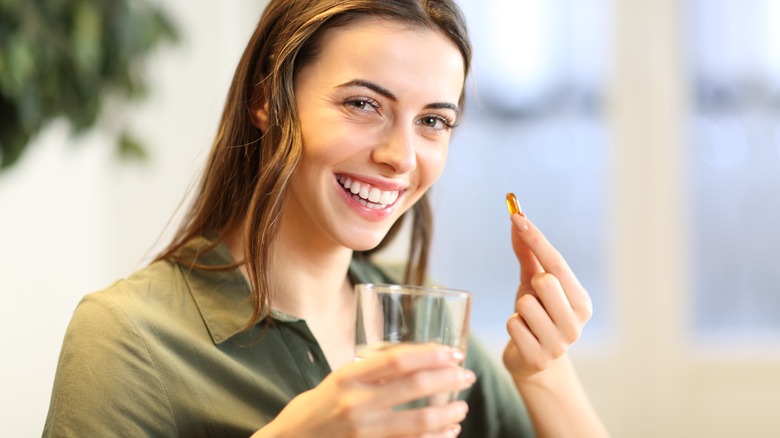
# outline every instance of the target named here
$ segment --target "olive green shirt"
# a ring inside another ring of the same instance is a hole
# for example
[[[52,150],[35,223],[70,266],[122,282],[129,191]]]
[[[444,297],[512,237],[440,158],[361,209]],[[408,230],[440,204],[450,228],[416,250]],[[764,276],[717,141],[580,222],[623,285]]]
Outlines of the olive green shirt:
[[[64,338],[43,436],[247,437],[271,421],[293,397],[316,386],[331,371],[323,353],[305,321],[277,311],[270,311],[272,323],[263,335],[258,337],[265,321],[259,321],[252,330],[242,330],[252,315],[249,284],[238,270],[205,270],[189,268],[174,262],[160,260],[101,291],[85,296],[75,311]],[[478,375],[477,383],[462,395],[471,407],[461,436],[479,438],[532,436],[530,421],[512,383],[495,368],[475,341],[471,338],[466,365]],[[350,267],[351,279],[358,282],[389,282],[389,278],[372,264],[355,260]],[[222,244],[198,258],[200,263],[213,266],[228,265],[234,263],[226,246]],[[204,239],[197,239],[190,244],[191,248],[209,243]]]

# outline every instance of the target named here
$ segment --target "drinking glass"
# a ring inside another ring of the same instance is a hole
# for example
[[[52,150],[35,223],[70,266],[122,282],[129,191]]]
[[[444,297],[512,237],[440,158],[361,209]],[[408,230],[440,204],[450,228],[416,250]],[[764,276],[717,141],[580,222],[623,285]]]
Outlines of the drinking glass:
[[[417,343],[436,343],[446,345],[460,350],[466,356],[472,294],[461,290],[405,285],[373,284],[357,284],[355,288],[357,301],[356,336],[356,356],[358,360],[366,358],[378,352],[396,347],[400,344]],[[395,407],[400,409],[442,404],[455,400],[457,393],[439,394]]]

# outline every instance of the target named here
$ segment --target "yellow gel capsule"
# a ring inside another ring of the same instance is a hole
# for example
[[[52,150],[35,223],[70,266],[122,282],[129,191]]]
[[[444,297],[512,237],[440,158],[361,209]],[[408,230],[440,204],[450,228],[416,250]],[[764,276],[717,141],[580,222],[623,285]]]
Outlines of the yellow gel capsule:
[[[506,196],[506,202],[507,208],[510,214],[522,214],[521,208],[514,193],[510,192]]]

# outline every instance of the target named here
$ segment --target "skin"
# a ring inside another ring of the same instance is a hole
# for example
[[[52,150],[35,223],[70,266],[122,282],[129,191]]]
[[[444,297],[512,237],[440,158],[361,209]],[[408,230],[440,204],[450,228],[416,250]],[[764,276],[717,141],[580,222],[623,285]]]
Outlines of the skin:
[[[302,68],[296,77],[295,90],[303,138],[303,158],[291,182],[273,259],[285,261],[271,266],[276,308],[304,319],[320,344],[333,372],[314,389],[295,397],[273,422],[258,432],[256,436],[296,436],[447,437],[456,435],[469,407],[462,401],[416,410],[392,411],[394,405],[430,395],[463,390],[475,382],[473,373],[458,366],[462,354],[434,344],[403,347],[354,363],[354,295],[346,275],[353,251],[376,247],[391,227],[437,180],[445,164],[452,126],[457,120],[457,104],[464,82],[464,65],[459,49],[447,38],[437,31],[414,29],[389,21],[367,19],[330,31],[323,39],[322,50],[314,62]],[[339,176],[347,176],[385,190],[398,192],[398,199],[386,208],[369,210],[353,200],[337,181]],[[235,239],[228,243],[238,260],[242,241]],[[254,116],[261,124],[270,118],[261,107]]]
[[[334,371],[315,388],[294,398],[272,422],[256,433],[255,437],[455,437],[469,408],[463,401],[411,410],[393,411],[394,405],[438,393],[460,391],[474,384],[475,374],[458,366],[463,354],[438,345],[403,346],[354,362],[354,295],[346,275],[353,251],[375,247],[402,213],[408,210],[438,178],[445,164],[452,124],[457,120],[457,103],[464,83],[463,60],[457,47],[439,31],[415,29],[385,20],[367,19],[330,31],[324,38],[320,57],[300,70],[294,86],[303,136],[303,158],[291,182],[274,255],[271,269],[275,308],[305,319]],[[522,216],[513,215],[512,245],[523,269],[515,310],[506,327],[511,337],[503,360],[525,400],[540,436],[598,436],[605,433],[592,409],[566,356],[567,349],[578,337],[590,313],[590,299],[562,258],[536,228]],[[369,209],[356,202],[338,182],[343,175],[398,194],[398,200],[381,209]],[[227,241],[235,258],[242,260],[240,236]],[[269,116],[259,107],[254,117],[262,124]]]
[[[325,38],[323,52],[316,63],[305,67],[297,74],[295,90],[304,142],[303,159],[292,180],[285,221],[319,250],[367,250],[379,244],[393,223],[419,199],[438,178],[444,168],[451,131],[449,125],[457,119],[457,110],[431,107],[437,105],[456,108],[464,81],[462,57],[456,47],[443,35],[429,31],[412,30],[390,23],[373,20],[345,30],[336,30]],[[342,190],[334,175],[343,175],[369,183],[373,187],[400,191],[400,198],[388,208],[366,211],[363,207],[344,202]]]
[[[507,328],[510,338],[503,354],[503,361],[526,404],[538,435],[542,437],[571,436],[604,437],[610,436],[591,404],[567,355],[568,348],[580,337],[583,327],[592,314],[592,303],[590,297],[564,259],[534,224],[522,214],[511,214],[511,230],[512,246],[520,265],[520,285],[516,294],[515,313],[508,319]]]

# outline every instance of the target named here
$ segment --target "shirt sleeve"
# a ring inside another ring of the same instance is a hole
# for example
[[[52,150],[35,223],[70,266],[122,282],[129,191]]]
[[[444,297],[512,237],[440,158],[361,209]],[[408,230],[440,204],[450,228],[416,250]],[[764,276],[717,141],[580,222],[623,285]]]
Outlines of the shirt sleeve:
[[[474,336],[470,336],[466,363],[466,367],[474,371],[477,377],[475,384],[460,396],[468,402],[469,410],[467,417],[462,424],[461,438],[517,438],[534,437],[535,433],[526,407],[515,386],[505,371],[497,366],[490,358]]]
[[[177,436],[174,417],[166,390],[136,325],[119,306],[101,293],[86,296],[76,309],[66,332],[57,368],[49,410],[43,433],[43,437],[92,436]]]

